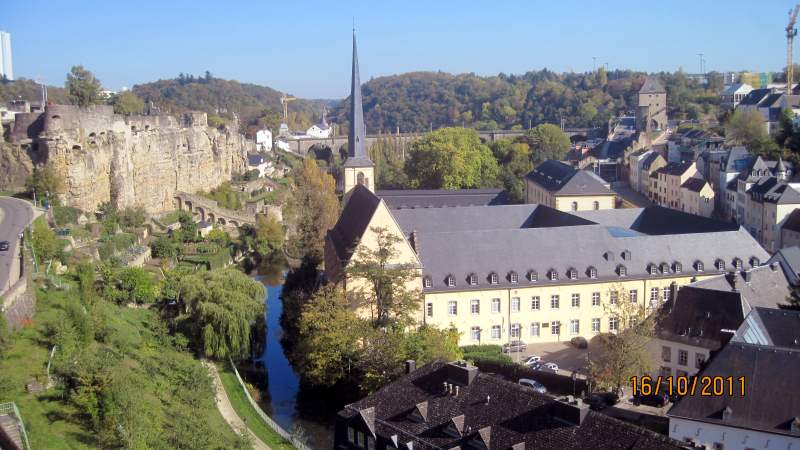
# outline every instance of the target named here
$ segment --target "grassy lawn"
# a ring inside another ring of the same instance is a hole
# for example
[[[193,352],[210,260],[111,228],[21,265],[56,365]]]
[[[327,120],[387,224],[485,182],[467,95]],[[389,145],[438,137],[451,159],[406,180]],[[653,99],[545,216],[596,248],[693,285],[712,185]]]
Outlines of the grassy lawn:
[[[215,407],[210,381],[203,383],[192,382],[207,373],[200,363],[188,352],[179,350],[162,342],[153,312],[149,310],[122,307],[101,301],[101,307],[109,332],[105,344],[93,344],[98,349],[103,346],[111,347],[119,356],[117,370],[125,372],[137,383],[136,397],[142,410],[165,420],[157,424],[160,429],[159,439],[172,439],[190,445],[191,436],[203,436],[203,448],[232,448],[238,439]],[[25,385],[36,377],[44,384],[49,348],[45,332],[47,325],[64,320],[66,304],[75,300],[74,294],[38,291],[37,299],[37,311],[30,325],[14,335],[11,343],[0,358],[0,402],[11,401],[16,403],[22,416],[32,447],[36,449],[89,449],[102,447],[86,416],[69,400],[61,386],[39,394],[27,393]]]
[[[237,380],[236,376],[227,364],[219,364],[218,367],[221,380],[233,407],[237,414],[248,426],[253,433],[257,436],[273,450],[290,450],[294,448],[291,444],[271,429],[261,418],[248,400],[243,389]]]

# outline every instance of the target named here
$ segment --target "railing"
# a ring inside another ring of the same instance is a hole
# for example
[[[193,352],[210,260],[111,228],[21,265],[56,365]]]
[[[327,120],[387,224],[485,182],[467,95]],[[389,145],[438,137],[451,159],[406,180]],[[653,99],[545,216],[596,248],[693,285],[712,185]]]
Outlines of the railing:
[[[23,441],[23,450],[31,450],[31,448],[24,425],[21,415],[15,403],[11,402],[6,403],[0,403],[0,415],[13,415],[16,419],[19,427],[19,431]]]
[[[313,450],[303,442],[302,442],[290,433],[285,430],[273,420],[265,413],[251,396],[233,361],[229,360],[231,366],[235,374],[239,384],[243,390],[249,402],[256,412],[272,430],[288,441],[298,450]]]

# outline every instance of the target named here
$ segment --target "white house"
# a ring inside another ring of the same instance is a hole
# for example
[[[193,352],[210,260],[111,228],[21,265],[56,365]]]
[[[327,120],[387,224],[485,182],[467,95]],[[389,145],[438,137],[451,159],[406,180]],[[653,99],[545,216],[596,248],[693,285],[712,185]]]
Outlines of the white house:
[[[259,178],[262,178],[266,176],[271,176],[274,171],[274,167],[271,161],[267,160],[263,155],[259,154],[248,154],[248,170],[259,170]]]
[[[257,131],[256,136],[256,141],[257,151],[268,152],[272,150],[273,142],[272,132],[267,128]]]
[[[726,86],[720,94],[720,103],[723,108],[728,109],[735,109],[744,97],[752,91],[753,87],[745,83],[739,83]]]
[[[326,116],[326,111],[327,110],[323,109],[321,123],[312,125],[311,127],[307,129],[306,134],[307,135],[314,138],[327,138],[331,137],[332,133],[332,127],[327,123]]]

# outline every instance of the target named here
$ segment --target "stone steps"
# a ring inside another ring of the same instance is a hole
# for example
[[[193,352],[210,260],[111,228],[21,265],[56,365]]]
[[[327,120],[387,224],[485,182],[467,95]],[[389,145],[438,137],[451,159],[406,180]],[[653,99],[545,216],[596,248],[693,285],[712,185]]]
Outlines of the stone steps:
[[[16,444],[16,448],[13,447],[8,450],[22,450],[24,447],[17,419],[12,415],[5,414],[7,415],[0,415],[0,433],[4,433],[15,446]]]

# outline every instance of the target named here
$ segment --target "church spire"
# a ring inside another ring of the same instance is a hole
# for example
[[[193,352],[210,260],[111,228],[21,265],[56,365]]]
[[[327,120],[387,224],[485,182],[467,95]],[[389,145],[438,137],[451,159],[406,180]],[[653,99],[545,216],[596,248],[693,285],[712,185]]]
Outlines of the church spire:
[[[358,59],[355,31],[354,30],[353,37],[352,72],[351,79],[350,114],[350,123],[348,139],[348,156],[345,166],[356,167],[372,167],[373,164],[368,155],[366,149],[366,132],[364,123]]]

